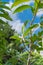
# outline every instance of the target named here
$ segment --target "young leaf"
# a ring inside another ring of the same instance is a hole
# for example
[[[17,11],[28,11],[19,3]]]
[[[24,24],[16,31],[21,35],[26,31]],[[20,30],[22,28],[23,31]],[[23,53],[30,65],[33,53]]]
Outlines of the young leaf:
[[[2,9],[0,9],[0,12],[4,14],[7,14],[8,12]]]
[[[4,21],[0,19],[0,23],[5,24],[5,22]]]
[[[25,32],[24,31],[24,36],[27,36],[29,34],[30,30],[33,30],[31,29],[35,28],[39,26],[38,24],[35,24],[31,26],[32,27],[27,28]]]
[[[28,20],[24,22],[24,26],[26,26],[28,23],[29,22],[31,21],[29,20]]]
[[[40,3],[38,7],[41,8],[43,8],[43,3]]]
[[[43,21],[40,22],[40,26],[43,30]]]
[[[9,7],[4,5],[5,6],[1,5],[0,6],[1,10],[2,8],[6,9],[11,10]]]
[[[15,35],[13,36],[9,37],[12,39],[20,40],[19,35]]]
[[[27,21],[25,21],[22,27],[22,33],[24,34],[25,29],[29,21],[28,19]]]
[[[3,17],[7,19],[7,20],[11,20],[12,22],[12,20],[8,13],[6,14],[0,14],[0,17]]]
[[[21,5],[23,6],[19,6],[19,7],[15,9],[14,13],[22,12],[22,11],[27,9],[32,7],[28,5]]]
[[[13,7],[23,3],[26,2],[30,1],[28,0],[15,0],[15,1],[12,6],[11,8],[13,8]]]

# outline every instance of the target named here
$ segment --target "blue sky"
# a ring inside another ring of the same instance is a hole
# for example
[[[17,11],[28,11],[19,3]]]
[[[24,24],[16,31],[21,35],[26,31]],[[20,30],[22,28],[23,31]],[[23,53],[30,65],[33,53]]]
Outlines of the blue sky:
[[[29,9],[26,10],[18,14],[18,18],[21,19],[22,23],[23,22],[30,19],[31,20],[33,16],[31,10]],[[15,0],[3,0],[1,1],[8,2],[12,1],[13,2]],[[37,18],[37,23],[39,20],[36,16],[35,23]]]
[[[27,20],[32,20],[33,15],[31,10],[29,9],[26,10],[15,15],[15,13],[13,16],[10,12],[10,17],[12,15],[13,19],[13,22],[11,23],[13,26],[13,28],[16,28],[16,31],[21,31],[20,27],[21,28],[23,24],[23,22],[25,22]],[[40,21],[40,17],[43,12],[41,14],[41,11],[38,15],[38,17],[37,15],[34,21],[34,23],[39,23]],[[13,2],[15,0],[3,0],[1,1],[7,2],[11,2],[12,1]],[[33,5],[33,3],[30,4]],[[14,22],[15,21],[17,22]],[[16,26],[15,27],[15,25],[16,25]]]
[[[17,14],[12,14],[10,11],[9,13],[13,20],[12,23],[10,20],[9,22],[10,26],[11,24],[12,26],[18,33],[22,31],[21,30],[23,23],[27,20],[32,20],[33,15],[31,10],[29,9],[26,10],[22,12]],[[34,23],[39,23],[40,21],[40,17],[43,13],[43,11],[42,11],[38,12],[38,13],[34,21]],[[14,0],[1,0],[7,2],[13,1]],[[40,54],[41,55],[43,55],[42,53],[43,53],[43,51],[41,51]],[[35,33],[39,31],[39,28],[38,31],[36,29]],[[33,5],[33,3],[30,4]],[[34,33],[34,32],[33,31],[33,33]]]

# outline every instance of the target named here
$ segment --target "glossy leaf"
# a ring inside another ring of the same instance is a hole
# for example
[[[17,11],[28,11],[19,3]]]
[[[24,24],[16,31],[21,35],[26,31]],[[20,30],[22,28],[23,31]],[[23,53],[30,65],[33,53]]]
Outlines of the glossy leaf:
[[[8,12],[2,9],[0,11],[2,14],[8,14]]]
[[[19,35],[15,35],[10,37],[11,39],[15,39],[20,40]]]
[[[10,17],[8,13],[6,14],[0,14],[0,17],[6,18],[7,20],[11,20],[12,22],[12,19]]]
[[[30,0],[15,0],[15,1],[12,6],[11,8],[15,7],[16,6],[23,3],[24,2],[28,2]]]
[[[22,32],[24,35],[25,29],[27,25],[30,21],[28,20],[26,21],[25,21],[22,27]]]
[[[25,32],[24,31],[24,36],[26,36],[30,33],[30,29],[31,31],[34,27],[35,28],[39,26],[38,24],[35,24],[31,26],[32,27],[27,28]]]
[[[12,20],[8,12],[3,9],[12,10],[7,6],[4,5],[8,2],[0,2],[0,17],[4,17],[5,19],[9,20],[13,21]]]
[[[23,5],[21,6],[16,9],[15,9],[14,13],[22,12],[24,10],[31,8],[29,5]]]
[[[8,6],[2,5],[0,5],[0,8],[2,8],[6,9],[11,10]]]

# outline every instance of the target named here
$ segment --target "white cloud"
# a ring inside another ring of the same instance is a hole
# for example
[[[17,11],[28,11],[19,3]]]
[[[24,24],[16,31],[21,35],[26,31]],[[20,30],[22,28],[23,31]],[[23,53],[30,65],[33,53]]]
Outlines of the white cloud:
[[[9,21],[9,24],[13,27],[11,28],[15,29],[15,32],[16,30],[19,34],[21,31],[23,23],[20,22],[22,21],[18,19],[17,14],[13,14],[13,9],[12,12],[7,10],[5,11],[9,11],[8,12],[10,16],[13,20],[14,21]],[[10,5],[10,8],[12,4],[11,0],[9,4],[7,4],[5,5],[9,7]]]
[[[8,6],[10,8],[11,7],[13,3],[12,0],[10,0],[8,5],[7,3],[6,6]]]
[[[41,53],[40,54],[42,57],[43,59],[43,50],[39,52]]]
[[[14,22],[13,22],[12,26],[13,24],[13,30],[14,28],[16,32],[17,31],[19,34],[21,31],[23,23],[22,24],[20,20],[17,20]]]
[[[9,24],[12,25],[13,30],[14,28],[19,34],[21,31],[23,23],[20,22],[22,21],[18,19],[17,14],[12,14],[12,13],[14,10],[15,9],[18,7],[22,5],[27,5],[25,4],[29,5],[35,1],[30,0],[32,1],[21,3],[23,4],[19,4],[16,8],[15,6],[12,10],[12,12],[5,9],[3,9],[9,12],[9,14],[13,20],[14,21],[9,21]],[[12,1],[10,1],[8,5],[7,3],[6,6],[11,7],[12,3]],[[4,18],[4,20],[5,20],[5,19]]]
[[[37,15],[39,18],[42,14],[43,16],[43,9],[39,9],[37,13]]]

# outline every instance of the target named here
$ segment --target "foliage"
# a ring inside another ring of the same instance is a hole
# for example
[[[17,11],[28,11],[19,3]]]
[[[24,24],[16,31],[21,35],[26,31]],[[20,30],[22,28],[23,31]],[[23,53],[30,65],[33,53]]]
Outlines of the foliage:
[[[37,13],[38,11],[38,9],[42,8],[43,3],[40,0],[35,0],[35,2],[34,2],[34,6],[32,6],[27,4],[25,5],[25,4],[23,4],[24,2],[23,3],[21,2],[21,0],[20,0],[20,2],[17,1],[18,4],[15,5],[15,3],[16,1],[15,1],[14,4],[12,5],[12,8],[16,6],[17,8],[14,10],[14,13],[17,13],[25,10],[30,8],[33,14],[33,18],[32,18],[32,21],[29,22],[30,23],[30,26],[27,29],[25,24],[23,25],[23,27],[22,27],[22,34],[21,35],[16,34],[16,36],[15,35],[10,38],[15,39],[15,36],[17,40],[19,40],[24,46],[26,48],[26,47],[29,48],[29,49],[26,49],[29,52],[30,51],[30,53],[29,54],[30,56],[28,57],[27,65],[31,65],[31,61],[32,60],[31,57],[33,58],[33,54],[32,54],[34,52],[35,48],[39,53],[41,50],[43,50],[43,43],[42,43],[42,38],[43,38],[43,30],[42,29],[43,29],[43,23],[41,18],[41,21],[39,22],[39,24],[33,24],[34,21]],[[34,33],[35,29],[39,28],[39,32],[38,33]],[[20,5],[22,3],[22,5]],[[19,6],[17,7],[17,5]],[[36,63],[37,63],[37,60]],[[28,8],[28,7],[30,7]],[[31,49],[29,50],[29,49]],[[40,30],[41,29],[41,30]],[[29,59],[30,58],[30,59]]]
[[[4,4],[7,4],[6,2],[3,3],[3,2],[0,2],[0,22],[4,22],[2,19],[3,18],[7,19],[7,20],[11,20],[12,21],[11,17],[9,16],[9,13],[6,10],[10,10],[10,8]],[[5,10],[5,9],[7,9]],[[1,20],[2,20],[2,21]]]
[[[22,25],[22,30],[21,34],[19,34],[16,32],[14,32],[16,31],[12,29],[12,27],[7,23],[3,21],[5,20],[0,19],[0,65],[43,65],[43,59],[40,55],[40,51],[43,50],[43,45],[42,41],[43,35],[43,16],[41,16],[40,21],[39,23],[34,24],[34,22],[38,9],[42,8],[43,3],[39,0],[35,0],[34,5],[35,6],[32,6],[27,4],[25,5],[21,3],[28,2],[30,1],[28,0],[15,0],[11,8],[15,7],[21,4],[22,4],[22,5],[16,8],[13,13],[16,13],[21,12],[25,10],[30,8],[33,14],[33,16],[32,21],[29,20],[24,22],[23,27]],[[4,2],[0,2],[0,17],[4,17],[5,19],[9,20],[13,21],[12,20],[9,15],[8,12],[3,9],[4,8],[10,10],[10,7],[9,9],[6,5],[5,7],[6,2],[2,3]],[[36,34],[36,30],[38,27],[39,31],[38,30]],[[27,25],[29,24],[30,24],[30,27],[29,25],[27,29]],[[37,52],[35,52],[36,49]]]

